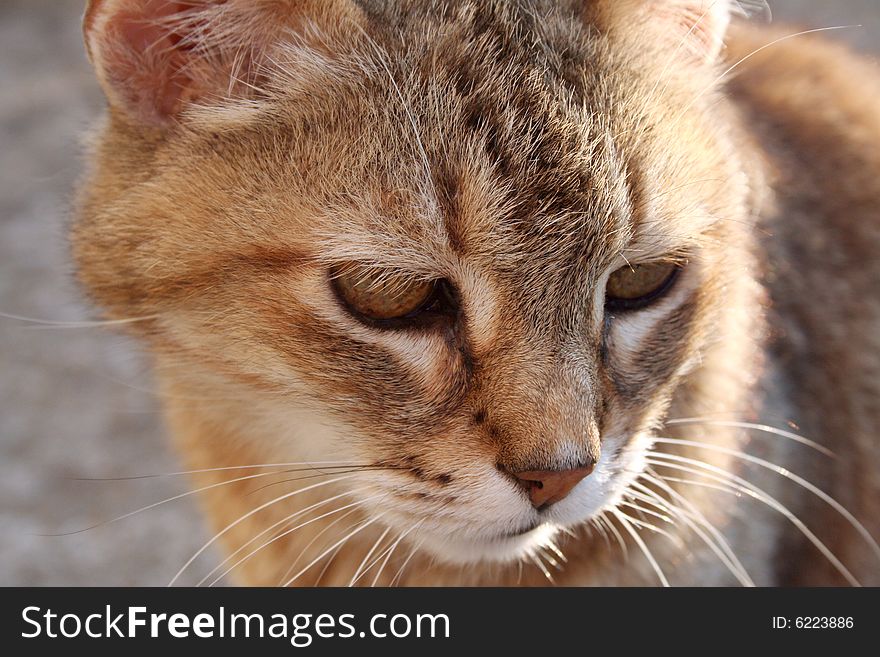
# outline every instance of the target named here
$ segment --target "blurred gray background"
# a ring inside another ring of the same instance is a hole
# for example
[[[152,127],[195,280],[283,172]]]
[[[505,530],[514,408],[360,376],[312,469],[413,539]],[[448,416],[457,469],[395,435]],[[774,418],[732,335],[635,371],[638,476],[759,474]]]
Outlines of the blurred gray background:
[[[65,238],[70,193],[80,171],[80,137],[102,110],[103,102],[82,50],[79,18],[85,2],[78,0],[0,0],[0,263],[0,585],[164,585],[209,536],[190,496],[116,522],[63,536],[50,535],[80,530],[188,490],[181,476],[126,481],[81,481],[77,478],[124,477],[173,472],[181,467],[165,445],[162,423],[146,366],[135,345],[104,329],[45,324],[94,320],[94,312],[81,300],[70,274]],[[880,0],[770,0],[775,22],[795,22],[806,27],[863,24],[860,28],[831,32],[828,38],[843,39],[868,52],[880,51]],[[193,583],[216,563],[216,555],[208,553],[185,582]]]

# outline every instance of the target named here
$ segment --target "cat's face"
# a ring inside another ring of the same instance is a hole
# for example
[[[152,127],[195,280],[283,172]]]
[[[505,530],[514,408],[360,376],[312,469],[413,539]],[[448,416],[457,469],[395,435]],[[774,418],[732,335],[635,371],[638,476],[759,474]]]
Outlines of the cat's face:
[[[267,59],[251,81],[262,91],[246,98],[217,99],[200,92],[201,106],[177,112],[178,94],[142,109],[144,93],[118,102],[102,147],[96,191],[87,192],[75,242],[83,279],[98,299],[118,317],[150,316],[143,329],[160,357],[192,365],[204,390],[221,383],[257,400],[271,399],[275,462],[325,458],[368,466],[354,480],[370,512],[443,558],[455,561],[517,558],[561,528],[578,526],[618,499],[640,468],[651,430],[661,422],[682,381],[696,370],[724,310],[726,291],[740,276],[745,187],[724,128],[713,115],[708,89],[716,72],[680,35],[634,56],[618,17],[606,7],[538,3],[530,11],[502,8],[386,11],[371,7],[296,21],[302,32],[272,38]],[[553,503],[535,503],[526,472],[580,470]],[[101,40],[92,40],[93,57],[106,69]],[[253,11],[278,11],[277,3],[255,3]],[[96,9],[105,34],[114,32]],[[144,12],[157,3],[134,2]],[[113,90],[113,70],[102,77]]]

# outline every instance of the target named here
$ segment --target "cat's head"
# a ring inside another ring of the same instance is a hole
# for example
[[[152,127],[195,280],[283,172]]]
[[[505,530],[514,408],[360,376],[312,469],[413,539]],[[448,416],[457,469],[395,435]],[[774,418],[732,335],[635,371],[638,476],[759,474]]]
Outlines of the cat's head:
[[[230,389],[262,410],[260,437],[274,462],[329,459],[374,466],[357,474],[369,511],[397,529],[410,528],[426,548],[447,560],[506,559],[520,555],[560,527],[576,527],[616,501],[640,468],[650,434],[685,388],[698,397],[702,361],[725,335],[726,315],[749,275],[745,254],[748,184],[716,91],[719,52],[733,2],[684,0],[470,2],[107,0],[90,2],[84,23],[88,49],[111,105],[73,237],[81,278],[98,303],[142,333],[171,373],[196,393]]]

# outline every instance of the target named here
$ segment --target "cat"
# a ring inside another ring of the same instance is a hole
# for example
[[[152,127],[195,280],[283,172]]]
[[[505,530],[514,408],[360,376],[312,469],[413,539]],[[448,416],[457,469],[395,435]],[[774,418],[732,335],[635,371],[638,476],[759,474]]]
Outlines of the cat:
[[[222,546],[226,558],[202,581],[265,585],[880,585],[880,440],[876,437],[880,408],[880,78],[877,66],[820,37],[734,19],[746,3],[698,0],[358,0],[91,0],[83,20],[86,49],[108,100],[108,114],[95,134],[70,237],[79,280],[97,305],[141,339],[151,355],[173,440],[189,468],[215,535],[171,580],[186,583],[191,562],[212,546]]]

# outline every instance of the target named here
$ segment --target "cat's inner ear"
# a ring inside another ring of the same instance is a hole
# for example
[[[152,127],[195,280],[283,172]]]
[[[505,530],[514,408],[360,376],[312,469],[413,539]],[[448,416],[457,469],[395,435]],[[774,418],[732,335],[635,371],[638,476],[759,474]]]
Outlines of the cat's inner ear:
[[[635,43],[649,35],[663,43],[670,49],[670,55],[679,54],[703,63],[713,63],[723,48],[725,34],[733,13],[744,13],[742,5],[734,0],[602,0],[600,7],[601,20],[608,30],[631,39]]]
[[[110,103],[137,121],[161,126],[171,121],[188,103],[207,97],[225,97],[250,93],[269,50],[286,31],[298,31],[309,21],[325,18],[336,2],[313,2],[305,0],[89,0],[83,27],[87,52]]]

